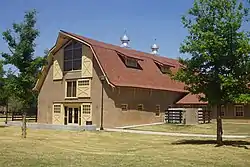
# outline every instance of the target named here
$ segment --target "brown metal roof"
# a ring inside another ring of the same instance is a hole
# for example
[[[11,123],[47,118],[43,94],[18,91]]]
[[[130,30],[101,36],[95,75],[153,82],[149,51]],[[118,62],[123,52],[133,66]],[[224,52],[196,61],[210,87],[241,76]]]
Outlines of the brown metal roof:
[[[91,45],[97,57],[109,80],[113,85],[117,86],[134,87],[156,89],[173,91],[182,92],[188,92],[184,88],[184,84],[173,80],[167,75],[161,73],[160,69],[156,66],[155,61],[159,62],[165,65],[169,65],[171,67],[172,71],[176,71],[180,66],[179,62],[177,60],[159,56],[154,55],[147,53],[142,52],[131,49],[124,48],[117,46],[101,42],[64,31],[60,31],[68,35],[79,39]],[[120,58],[118,52],[128,57],[132,57],[139,60],[138,62],[142,69],[127,68]]]
[[[206,105],[209,103],[205,102],[199,100],[199,96],[203,96],[201,95],[197,95],[189,93],[189,94],[185,96],[177,102],[176,103],[176,104],[183,105]]]

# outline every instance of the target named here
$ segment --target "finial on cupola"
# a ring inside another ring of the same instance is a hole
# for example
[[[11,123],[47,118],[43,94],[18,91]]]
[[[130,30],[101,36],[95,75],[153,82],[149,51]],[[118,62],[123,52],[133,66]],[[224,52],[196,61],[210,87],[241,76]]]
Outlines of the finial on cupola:
[[[157,55],[158,53],[159,47],[156,43],[156,39],[155,38],[155,42],[151,47],[151,51],[152,49],[151,54],[153,54]]]
[[[129,42],[130,40],[127,34],[126,30],[125,29],[124,34],[120,39],[122,43],[121,46],[121,47],[128,48],[129,48]]]

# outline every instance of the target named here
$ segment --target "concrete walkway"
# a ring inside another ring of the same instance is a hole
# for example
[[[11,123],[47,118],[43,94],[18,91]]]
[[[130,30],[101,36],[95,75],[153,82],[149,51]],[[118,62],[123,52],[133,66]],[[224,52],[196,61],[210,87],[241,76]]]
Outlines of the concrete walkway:
[[[118,129],[106,128],[103,130],[110,132],[118,132],[133,133],[140,134],[157,135],[171,136],[182,137],[193,137],[210,138],[216,138],[216,135],[197,134],[178,133],[159,132],[149,131],[134,130],[122,129]],[[223,135],[223,138],[234,139],[239,139],[250,138],[250,136],[236,135]]]
[[[145,126],[159,125],[165,124],[164,123],[166,122],[160,122],[156,123],[145,124],[133,125],[119,127],[117,127],[115,128],[122,129],[133,128]]]

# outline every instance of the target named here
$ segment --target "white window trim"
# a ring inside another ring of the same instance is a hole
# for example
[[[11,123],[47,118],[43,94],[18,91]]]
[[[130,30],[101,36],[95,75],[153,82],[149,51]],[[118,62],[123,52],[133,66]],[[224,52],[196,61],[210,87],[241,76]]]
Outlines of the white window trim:
[[[65,99],[77,99],[78,98],[77,95],[77,90],[78,84],[77,80],[66,80],[65,83]],[[72,81],[76,81],[76,97],[68,97],[67,94],[67,86],[68,82],[74,82]]]
[[[244,117],[245,114],[244,113],[245,112],[244,109],[244,105],[234,105],[234,116],[237,117]],[[236,107],[242,107],[243,108],[243,116],[236,116]]]
[[[90,98],[91,96],[91,79],[87,78],[83,78],[85,79],[77,79],[76,82],[77,80],[76,89],[76,94],[77,98],[83,98],[78,96],[79,92],[78,93],[79,89],[78,91],[79,87],[87,87],[88,87],[90,91],[90,96],[88,97],[84,97],[86,98]],[[88,81],[88,85],[81,85],[79,86],[79,82],[81,82],[82,81]]]

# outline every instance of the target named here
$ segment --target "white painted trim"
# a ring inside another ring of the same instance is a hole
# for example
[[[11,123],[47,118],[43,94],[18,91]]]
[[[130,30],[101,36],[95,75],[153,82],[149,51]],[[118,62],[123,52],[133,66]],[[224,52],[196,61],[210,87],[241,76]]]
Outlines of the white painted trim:
[[[105,73],[97,57],[91,45],[83,40],[80,40],[80,39],[73,36],[69,34],[62,32],[58,32],[60,33],[71,38],[80,42],[90,47],[92,52],[93,53],[96,60],[101,70],[104,75],[106,80],[107,80],[108,84],[112,86],[113,87],[115,87],[108,79],[106,74]]]

